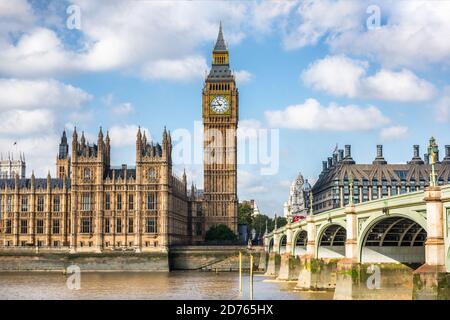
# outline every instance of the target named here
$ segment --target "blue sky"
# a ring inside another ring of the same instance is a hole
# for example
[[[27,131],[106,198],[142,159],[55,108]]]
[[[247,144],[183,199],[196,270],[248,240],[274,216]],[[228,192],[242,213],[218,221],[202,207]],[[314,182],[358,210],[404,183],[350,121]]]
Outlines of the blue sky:
[[[219,21],[223,22],[225,38],[229,44],[231,68],[235,71],[240,95],[240,127],[244,131],[253,129],[279,129],[279,168],[275,175],[261,175],[261,165],[243,165],[239,167],[238,188],[240,199],[256,199],[262,211],[267,214],[282,213],[282,203],[287,200],[290,183],[299,172],[313,181],[321,171],[321,161],[330,156],[336,144],[341,148],[351,143],[353,158],[358,162],[372,162],[376,144],[383,144],[387,162],[398,163],[408,161],[412,156],[412,144],[420,144],[423,156],[429,136],[436,136],[443,157],[445,143],[449,145],[450,97],[449,62],[450,54],[450,20],[445,16],[450,10],[450,1],[257,1],[86,1],[14,1],[0,0],[0,112],[5,122],[0,131],[0,149],[4,155],[8,151],[24,151],[27,158],[27,176],[33,170],[39,175],[45,175],[48,169],[53,174],[59,136],[64,128],[71,134],[74,125],[85,131],[89,140],[94,140],[100,125],[111,133],[113,165],[134,163],[134,144],[137,125],[144,127],[155,141],[160,141],[163,128],[193,130],[195,121],[201,121],[201,92],[205,72],[210,64],[211,52],[217,34]],[[174,170],[179,176],[185,166],[190,180],[202,187],[202,167],[194,164],[176,164]]]

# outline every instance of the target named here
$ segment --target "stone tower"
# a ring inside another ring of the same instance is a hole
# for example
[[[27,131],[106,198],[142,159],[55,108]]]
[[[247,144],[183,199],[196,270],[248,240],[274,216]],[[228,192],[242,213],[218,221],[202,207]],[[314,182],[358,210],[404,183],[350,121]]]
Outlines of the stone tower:
[[[205,81],[202,94],[202,115],[204,127],[204,198],[205,228],[206,232],[212,225],[225,224],[237,234],[237,212],[238,208],[237,187],[237,145],[236,132],[238,124],[238,92],[234,76],[230,70],[228,49],[223,36],[222,25],[220,25],[218,37],[212,53],[212,64],[211,69]]]
[[[70,164],[69,147],[65,130],[64,129],[59,146],[59,152],[56,159],[56,174],[58,178],[70,178]]]

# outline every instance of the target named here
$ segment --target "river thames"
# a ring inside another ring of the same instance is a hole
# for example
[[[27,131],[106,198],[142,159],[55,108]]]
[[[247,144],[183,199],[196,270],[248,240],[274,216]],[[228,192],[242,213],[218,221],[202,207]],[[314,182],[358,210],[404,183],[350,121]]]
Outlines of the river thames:
[[[193,271],[178,271],[167,273],[145,273],[113,272],[99,273],[93,272],[81,273],[79,290],[69,289],[67,282],[68,277],[60,273],[0,273],[0,299],[31,299],[35,300],[44,299],[65,299],[69,300],[78,299],[161,299],[168,300],[227,299],[236,300],[249,298],[249,275],[243,275],[243,293],[239,294],[239,274],[234,272],[224,272],[220,273]],[[270,278],[259,275],[254,275],[254,299],[306,300],[315,299],[333,299],[333,292],[304,292],[295,290],[296,282],[282,282],[274,281]]]

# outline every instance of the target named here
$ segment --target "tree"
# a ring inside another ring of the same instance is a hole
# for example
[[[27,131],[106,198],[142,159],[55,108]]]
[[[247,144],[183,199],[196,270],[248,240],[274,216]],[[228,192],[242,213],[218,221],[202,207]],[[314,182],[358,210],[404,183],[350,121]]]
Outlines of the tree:
[[[287,224],[287,219],[284,217],[278,217],[276,218],[277,224],[277,228],[283,227],[283,226]],[[268,231],[271,232],[274,230],[275,224],[275,218],[271,219],[269,219],[268,227]]]
[[[205,236],[205,240],[208,241],[232,241],[237,239],[236,235],[234,233],[227,225],[221,224],[220,225],[214,226],[213,226],[206,232]]]
[[[247,224],[250,228],[250,226],[252,222],[252,217],[253,209],[249,203],[241,203],[240,205],[239,203],[238,214],[238,224]]]
[[[249,231],[250,233],[252,229],[255,229],[256,233],[256,239],[258,239],[262,238],[265,232],[266,228],[266,221],[267,221],[269,225],[270,218],[268,216],[260,214],[253,217],[251,225],[249,227]]]

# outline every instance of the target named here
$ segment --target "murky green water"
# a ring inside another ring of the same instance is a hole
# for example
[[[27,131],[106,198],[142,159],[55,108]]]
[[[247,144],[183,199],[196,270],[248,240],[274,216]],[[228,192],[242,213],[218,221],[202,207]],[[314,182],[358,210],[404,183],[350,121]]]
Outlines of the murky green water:
[[[243,278],[243,294],[239,294],[239,280],[238,273],[222,273],[190,271],[188,272],[154,273],[81,273],[80,282],[81,288],[77,290],[69,289],[67,285],[68,276],[57,273],[0,273],[0,299],[175,299],[179,300],[194,299],[249,299],[249,279],[247,274]],[[297,299],[301,300],[314,299],[333,299],[333,292],[301,292],[294,290],[295,283],[289,282],[275,282],[268,278],[261,275],[254,275],[254,299]]]

